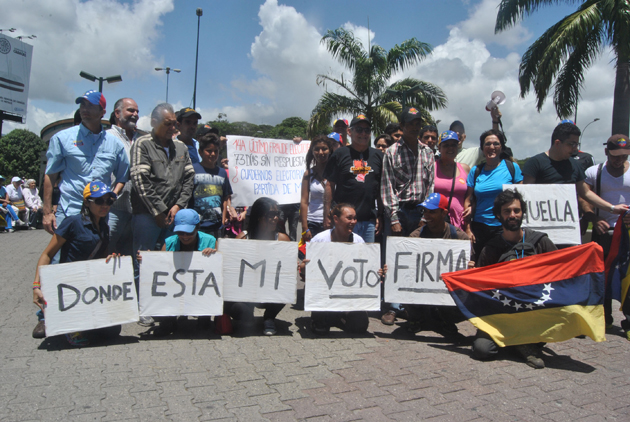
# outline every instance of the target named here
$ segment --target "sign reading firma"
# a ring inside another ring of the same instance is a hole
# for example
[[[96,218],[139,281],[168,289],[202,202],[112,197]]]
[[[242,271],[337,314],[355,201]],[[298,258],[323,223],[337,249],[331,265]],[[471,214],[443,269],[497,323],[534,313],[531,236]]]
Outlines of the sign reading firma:
[[[17,39],[0,34],[0,110],[10,113],[19,115],[26,119],[28,92],[29,88],[30,74],[33,47]]]

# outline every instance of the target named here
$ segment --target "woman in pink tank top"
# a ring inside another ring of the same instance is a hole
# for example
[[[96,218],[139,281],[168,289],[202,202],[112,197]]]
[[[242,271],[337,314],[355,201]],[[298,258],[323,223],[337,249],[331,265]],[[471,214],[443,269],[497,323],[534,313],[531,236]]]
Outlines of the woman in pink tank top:
[[[462,216],[464,208],[464,202],[467,189],[466,179],[470,169],[466,164],[458,163],[454,161],[458,152],[459,140],[456,132],[450,131],[445,131],[440,136],[438,147],[441,156],[436,160],[435,169],[435,181],[434,192],[439,193],[449,198],[450,204],[449,215],[451,224],[465,231],[466,229],[466,224]]]

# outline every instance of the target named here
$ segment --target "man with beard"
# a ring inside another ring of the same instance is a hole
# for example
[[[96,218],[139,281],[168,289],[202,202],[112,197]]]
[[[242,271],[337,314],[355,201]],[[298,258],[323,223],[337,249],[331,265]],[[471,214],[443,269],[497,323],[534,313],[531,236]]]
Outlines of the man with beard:
[[[493,212],[503,226],[503,232],[488,242],[481,252],[477,266],[481,267],[543,253],[558,250],[545,233],[535,231],[528,228],[521,228],[523,216],[526,212],[526,203],[517,189],[502,191],[494,200]],[[482,360],[487,360],[495,358],[499,350],[499,346],[483,331],[478,330],[472,348],[473,357]],[[528,365],[537,369],[544,369],[544,362],[540,357],[540,346],[532,344],[514,346],[515,350],[523,357]]]
[[[131,191],[131,183],[127,183],[118,196],[116,201],[111,207],[109,216],[110,238],[108,254],[115,252],[130,256],[132,252],[132,236],[131,225],[132,213],[130,197]],[[114,106],[112,128],[106,131],[115,136],[121,141],[126,155],[129,160],[131,146],[138,136],[143,135],[137,129],[137,122],[139,118],[139,111],[137,103],[132,98],[122,98],[117,100]]]

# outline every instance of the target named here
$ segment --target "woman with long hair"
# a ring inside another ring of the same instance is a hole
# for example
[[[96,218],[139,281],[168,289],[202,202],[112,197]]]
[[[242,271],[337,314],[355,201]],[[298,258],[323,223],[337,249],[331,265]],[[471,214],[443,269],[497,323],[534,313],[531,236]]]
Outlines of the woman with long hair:
[[[467,177],[470,170],[469,166],[465,164],[455,162],[455,158],[458,154],[459,140],[457,133],[449,130],[442,133],[439,138],[438,149],[440,155],[435,164],[435,177],[434,192],[444,195],[449,200],[448,213],[448,217],[452,225],[466,231],[468,225],[463,218],[464,204],[467,191]]]
[[[480,145],[486,161],[473,167],[468,175],[467,182],[467,190],[464,208],[463,217],[471,219],[468,234],[473,242],[473,249],[471,260],[476,262],[482,249],[489,240],[502,232],[502,225],[493,213],[494,200],[499,193],[503,191],[503,184],[522,184],[523,178],[519,165],[514,163],[509,155],[504,152],[505,146],[505,137],[501,131],[493,129],[483,132],[480,138]]]
[[[325,183],[323,175],[326,164],[333,150],[333,140],[325,136],[321,135],[314,138],[311,142],[309,150],[306,155],[306,170],[303,176],[302,182],[300,215],[303,232],[302,238],[306,243],[323,230],[324,210],[323,200]]]
[[[290,241],[290,239],[286,234],[278,232],[279,209],[276,201],[270,198],[263,197],[256,200],[252,206],[249,218],[248,229],[240,233],[236,239],[240,239]],[[266,309],[263,316],[264,326],[263,334],[271,336],[276,334],[275,318],[280,312],[286,304],[270,303],[258,304],[238,302],[224,302],[224,313],[236,320],[243,322],[245,325],[253,323],[253,315],[254,307],[260,307]]]
[[[39,267],[50,264],[53,257],[60,251],[60,263],[82,261],[91,259],[108,258],[107,253],[109,241],[109,229],[106,218],[117,196],[107,185],[99,181],[94,181],[87,184],[83,192],[84,199],[80,214],[66,217],[56,230],[48,245],[38,260],[35,278],[33,285],[33,301],[43,313],[45,302],[40,285]],[[95,334],[108,336],[119,335],[121,326],[113,326],[84,333],[78,332],[65,335],[69,344],[76,347],[89,345],[89,339],[85,334]],[[36,331],[41,332],[45,336],[44,320],[40,320],[32,335],[36,337]]]

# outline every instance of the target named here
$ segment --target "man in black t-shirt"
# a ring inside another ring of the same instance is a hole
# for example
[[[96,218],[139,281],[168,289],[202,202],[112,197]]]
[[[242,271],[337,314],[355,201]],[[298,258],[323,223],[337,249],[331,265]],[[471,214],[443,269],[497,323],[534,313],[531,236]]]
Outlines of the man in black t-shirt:
[[[628,208],[625,204],[613,205],[597,196],[586,184],[584,171],[572,156],[577,150],[581,133],[578,127],[571,123],[561,123],[554,129],[551,139],[551,146],[549,150],[530,158],[525,164],[522,170],[525,184],[575,184],[579,197],[601,209],[617,214],[624,212]]]
[[[362,113],[352,120],[348,132],[352,141],[350,145],[339,148],[334,152],[328,161],[324,174],[326,181],[324,199],[324,228],[331,228],[329,213],[333,203],[349,203],[355,206],[357,217],[357,222],[353,231],[364,239],[368,243],[374,243],[375,234],[379,232],[382,225],[380,221],[382,206],[380,196],[380,185],[383,156],[382,152],[370,146],[371,124],[369,119]]]

